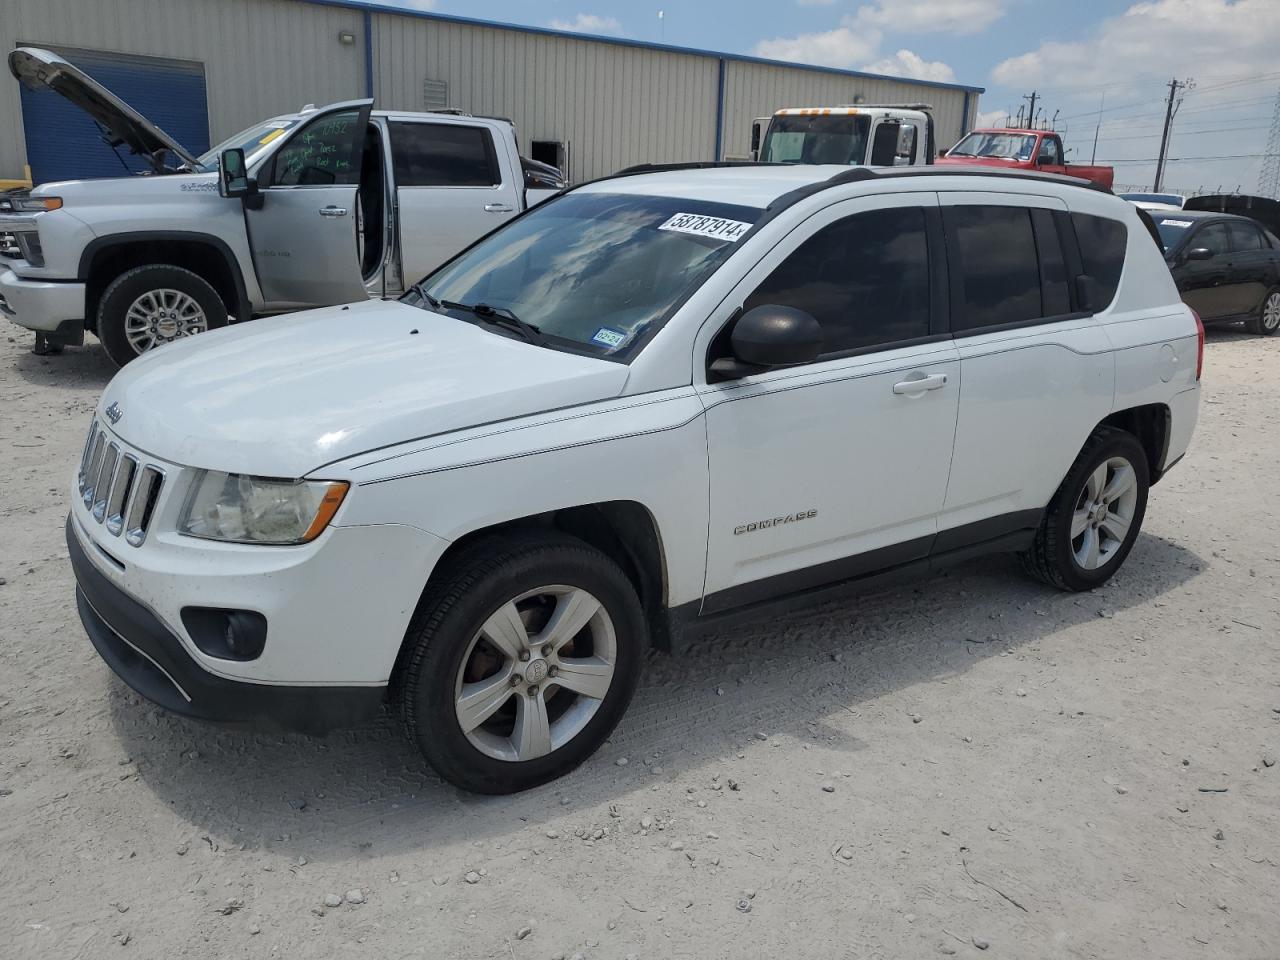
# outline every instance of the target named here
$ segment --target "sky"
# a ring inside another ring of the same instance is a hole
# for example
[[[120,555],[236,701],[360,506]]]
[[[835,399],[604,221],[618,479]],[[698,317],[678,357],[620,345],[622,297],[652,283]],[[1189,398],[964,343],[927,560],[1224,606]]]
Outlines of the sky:
[[[1000,123],[1034,91],[1063,136],[1070,161],[1089,162],[1096,152],[1097,162],[1115,163],[1117,186],[1151,186],[1170,80],[1191,80],[1175,118],[1164,187],[1185,192],[1256,191],[1280,86],[1280,0],[1147,0],[1137,3],[1107,0],[656,0],[380,0],[384,3],[496,21],[538,26],[982,86],[979,123]]]

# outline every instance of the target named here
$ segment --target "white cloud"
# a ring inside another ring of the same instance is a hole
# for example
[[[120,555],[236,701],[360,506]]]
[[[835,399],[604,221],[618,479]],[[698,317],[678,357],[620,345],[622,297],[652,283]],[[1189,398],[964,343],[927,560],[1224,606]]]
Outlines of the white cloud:
[[[1028,85],[1053,82],[1055,86],[1069,89],[1071,77],[1078,77],[1082,87],[1099,88],[1099,83],[1129,81],[1145,75],[1184,76],[1199,72],[1220,78],[1224,75],[1254,77],[1275,72],[1275,49],[1280,40],[1280,4],[1273,0],[1154,0],[1131,5],[1123,14],[1103,21],[1092,38],[1077,42],[1044,41],[1038,49],[1002,61],[993,70],[993,80],[999,84]]]
[[[395,5],[415,10],[426,11],[434,10],[437,5],[437,0],[390,0]]]
[[[947,32],[961,35],[978,33],[1003,16],[1005,11],[1005,0],[879,0],[877,5],[860,7],[857,14],[857,21],[901,33],[930,32]]]
[[[1116,183],[1150,183],[1155,164],[1139,162],[1156,156],[1169,78],[1195,78],[1198,86],[1187,94],[1174,130],[1166,184],[1191,189],[1197,187],[1254,190],[1265,149],[1266,125],[1255,117],[1270,113],[1277,83],[1275,50],[1280,47],[1280,3],[1275,0],[1144,0],[1101,22],[1090,35],[1077,42],[1043,41],[1036,49],[1005,59],[992,70],[993,94],[1016,106],[1023,94],[1039,90],[1050,112],[1059,109],[1067,126],[1068,147],[1076,147],[1075,159],[1091,155],[1095,124],[1100,120],[1098,162],[1116,162]],[[1241,159],[1197,162],[1194,157],[1229,156]],[[1104,113],[1097,115],[1103,90],[1106,96]],[[1263,129],[1248,130],[1251,122]]]
[[[791,62],[848,68],[876,56],[881,37],[878,30],[857,28],[849,24],[846,18],[846,23],[831,30],[763,40],[756,44],[754,51],[760,57]]]
[[[1002,125],[1009,113],[1006,110],[1000,109],[989,111],[980,111],[976,114],[975,125],[978,128],[985,128]]]
[[[621,24],[616,18],[586,13],[579,13],[571,20],[558,19],[550,21],[549,26],[554,29],[574,32],[594,34],[621,34]]]
[[[860,68],[868,72],[940,82],[952,82],[956,78],[953,69],[946,63],[939,61],[927,61],[910,50],[900,49],[893,56],[885,57],[873,63],[868,64]]]

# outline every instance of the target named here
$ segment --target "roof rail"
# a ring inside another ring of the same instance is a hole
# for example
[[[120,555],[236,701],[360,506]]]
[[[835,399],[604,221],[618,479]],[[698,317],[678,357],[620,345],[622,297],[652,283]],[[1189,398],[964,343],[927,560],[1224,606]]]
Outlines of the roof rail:
[[[684,170],[721,168],[795,166],[787,163],[768,161],[738,160],[727,160],[723,161],[694,161],[663,163],[643,163],[622,168],[614,173],[597,178],[590,182],[649,173],[668,172]]]

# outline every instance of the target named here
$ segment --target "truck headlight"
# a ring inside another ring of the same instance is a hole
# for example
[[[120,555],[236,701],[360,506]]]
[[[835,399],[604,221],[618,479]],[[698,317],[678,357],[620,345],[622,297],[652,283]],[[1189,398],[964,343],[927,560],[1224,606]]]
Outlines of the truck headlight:
[[[43,212],[61,209],[63,205],[62,199],[58,197],[46,196],[37,197],[31,196],[24,197],[11,197],[10,202],[15,212]]]
[[[178,529],[185,535],[228,542],[284,545],[305,543],[315,539],[329,524],[342,502],[350,485],[346,482],[287,480],[255,477],[214,471],[201,471],[183,509]]]

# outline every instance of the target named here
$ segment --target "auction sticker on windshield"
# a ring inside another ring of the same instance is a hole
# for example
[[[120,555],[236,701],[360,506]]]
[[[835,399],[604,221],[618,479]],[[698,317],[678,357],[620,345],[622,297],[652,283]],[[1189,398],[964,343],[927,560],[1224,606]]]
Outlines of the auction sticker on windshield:
[[[676,213],[657,228],[661,230],[734,242],[740,239],[751,227],[749,223],[690,213]]]

